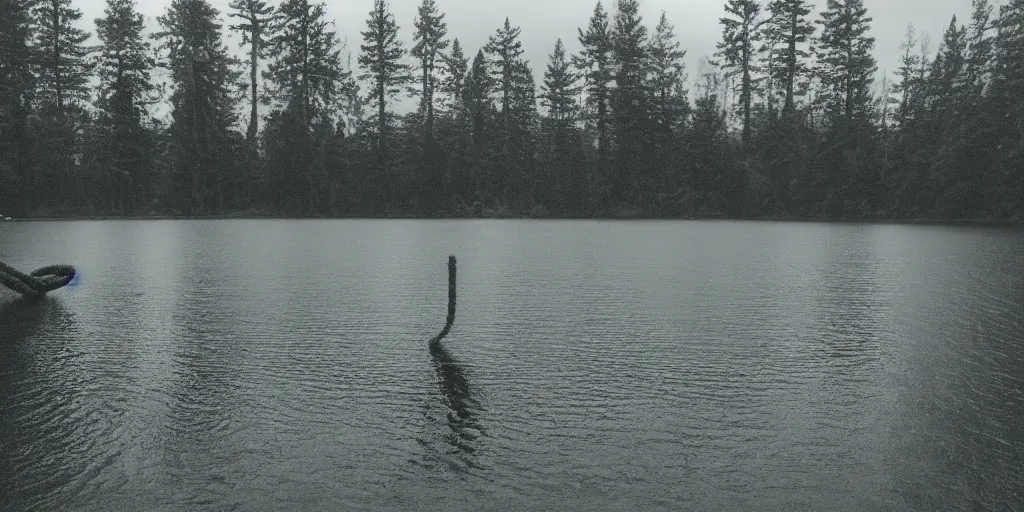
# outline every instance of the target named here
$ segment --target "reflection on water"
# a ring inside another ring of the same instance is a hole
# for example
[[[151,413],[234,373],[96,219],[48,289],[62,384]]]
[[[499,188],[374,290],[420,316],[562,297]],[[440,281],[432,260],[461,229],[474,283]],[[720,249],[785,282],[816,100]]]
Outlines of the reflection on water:
[[[75,320],[59,298],[46,297],[38,299],[16,299],[0,304],[0,454],[0,483],[3,494],[0,500],[6,510],[59,509],[75,490],[91,487],[91,479],[111,461],[96,449],[103,444],[104,428],[96,423],[97,415],[81,407],[92,384],[88,370],[81,365],[80,354],[74,346]]]
[[[90,277],[83,285],[31,303],[0,292],[0,510],[409,510],[421,508],[465,510],[1014,510],[1022,501],[1024,430],[1024,235],[1014,230],[801,223],[683,222],[158,221],[0,224],[2,259],[21,269],[52,260],[72,263]],[[458,337],[424,351],[423,343],[445,315],[443,257],[454,252],[460,260]]]
[[[478,439],[486,434],[480,424],[477,412],[481,404],[475,399],[464,369],[441,343],[430,343],[429,348],[439,385],[447,411],[446,416],[450,432],[444,439],[456,449],[468,454],[472,454],[477,450]]]

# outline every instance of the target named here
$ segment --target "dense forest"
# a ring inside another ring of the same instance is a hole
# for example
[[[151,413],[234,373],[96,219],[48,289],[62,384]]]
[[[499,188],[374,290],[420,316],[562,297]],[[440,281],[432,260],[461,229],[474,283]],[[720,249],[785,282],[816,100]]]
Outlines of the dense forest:
[[[901,49],[900,67],[892,77],[878,77],[870,16],[861,0],[827,0],[815,16],[808,0],[726,0],[717,50],[691,77],[673,27],[663,13],[659,20],[642,20],[637,0],[619,0],[608,8],[600,3],[574,34],[583,50],[571,55],[555,40],[547,63],[526,62],[518,27],[507,19],[481,48],[465,48],[449,31],[435,0],[423,0],[414,19],[396,21],[385,0],[372,0],[355,59],[347,59],[324,4],[305,0],[232,0],[229,11],[220,13],[206,0],[172,0],[155,27],[147,27],[133,0],[108,0],[103,17],[95,20],[95,45],[70,0],[0,0],[0,213],[18,216],[197,215],[772,217],[780,218],[1021,220],[1024,185],[1024,0],[974,0],[971,20],[953,19],[935,48],[910,25]],[[413,41],[399,38],[399,21],[414,26]],[[395,113],[398,101],[416,101],[417,108],[406,114]],[[227,42],[228,30],[240,34],[241,48]],[[165,88],[153,76],[159,70],[171,79]],[[544,66],[541,83],[535,83],[534,65]]]

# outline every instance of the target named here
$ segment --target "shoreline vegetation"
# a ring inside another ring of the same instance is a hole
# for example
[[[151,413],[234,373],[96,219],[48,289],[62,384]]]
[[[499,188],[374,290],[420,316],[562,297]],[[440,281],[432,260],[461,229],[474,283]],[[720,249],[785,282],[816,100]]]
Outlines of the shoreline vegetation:
[[[724,214],[682,215],[675,216],[647,214],[634,210],[622,209],[606,215],[590,215],[584,214],[568,215],[534,211],[524,212],[485,210],[481,212],[453,212],[429,214],[419,211],[396,211],[373,215],[306,215],[254,210],[225,212],[217,214],[189,215],[179,213],[153,212],[147,214],[91,215],[69,216],[42,214],[10,219],[10,222],[92,221],[101,220],[571,220],[594,221],[736,221],[880,224],[934,225],[992,227],[1024,227],[1024,218],[937,218],[915,217],[902,218],[882,217],[839,218],[786,215],[737,216]]]
[[[644,18],[641,0],[594,0],[592,11],[562,33],[568,39],[526,40],[518,20],[504,19],[481,46],[464,46],[436,0],[419,0],[418,11],[396,17],[388,0],[360,0],[367,16],[360,44],[346,45],[323,0],[160,0],[163,13],[150,20],[137,11],[138,0],[107,0],[102,17],[83,21],[82,0],[0,2],[0,212],[15,218],[488,218],[727,219],[1020,225],[1024,220],[1024,20],[1024,0],[969,0],[971,17],[952,20],[941,34],[919,33],[911,23],[900,44],[878,49],[866,0],[721,0],[717,49],[688,70],[682,42],[668,12]],[[898,52],[898,67],[880,72],[874,52]],[[546,62],[529,61],[525,46],[551,48]]]

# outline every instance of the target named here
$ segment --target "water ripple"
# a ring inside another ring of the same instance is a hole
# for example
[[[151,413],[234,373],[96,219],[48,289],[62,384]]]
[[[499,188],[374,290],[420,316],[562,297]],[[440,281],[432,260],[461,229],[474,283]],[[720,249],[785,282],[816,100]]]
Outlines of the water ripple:
[[[1024,445],[1024,277],[1020,273],[1024,243],[1017,232],[921,227],[752,223],[222,222],[4,224],[0,240],[16,266],[57,258],[76,263],[90,278],[86,285],[34,304],[0,296],[0,454],[0,499],[14,510],[229,510],[326,508],[353,510],[463,509],[826,510],[1009,509],[1019,503]],[[428,350],[426,340],[442,326],[445,309],[445,255],[459,255],[459,308],[455,327],[440,349]]]

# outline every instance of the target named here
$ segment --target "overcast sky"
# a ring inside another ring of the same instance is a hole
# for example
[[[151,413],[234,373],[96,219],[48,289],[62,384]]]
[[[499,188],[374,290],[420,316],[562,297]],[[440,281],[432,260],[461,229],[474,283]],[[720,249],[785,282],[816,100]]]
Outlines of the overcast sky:
[[[445,13],[450,37],[459,39],[467,55],[472,57],[508,16],[513,26],[521,27],[524,51],[539,80],[557,38],[562,38],[569,52],[578,51],[577,28],[586,26],[595,4],[595,0],[435,0],[441,11]],[[935,47],[953,15],[963,24],[969,21],[972,0],[864,0],[873,21],[871,34],[876,38],[875,55],[879,62],[879,70],[891,73],[897,65],[898,48],[908,23],[913,22],[921,33],[929,34]],[[686,61],[691,87],[697,75],[697,62],[714,52],[721,35],[719,19],[724,13],[724,0],[640,0],[641,12],[650,32],[656,24],[661,11],[665,11],[687,53]],[[353,54],[354,67],[361,37],[373,0],[327,0],[328,13],[335,21],[339,35]],[[395,16],[407,48],[412,40],[413,22],[420,0],[390,0],[390,7]],[[102,15],[106,0],[72,0],[72,4],[84,11],[82,27],[94,33],[94,19]],[[147,28],[151,30],[156,26],[155,17],[163,13],[171,0],[138,0],[139,10],[146,16]],[[229,0],[211,0],[225,19]],[[613,10],[615,0],[603,0],[606,10]],[[825,0],[812,1],[819,9],[825,4]]]

